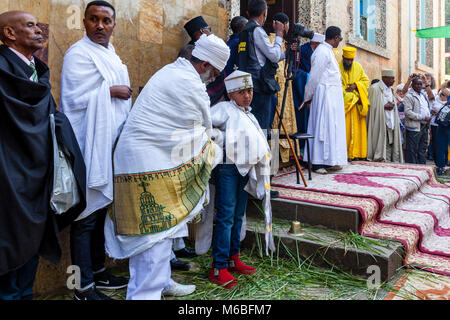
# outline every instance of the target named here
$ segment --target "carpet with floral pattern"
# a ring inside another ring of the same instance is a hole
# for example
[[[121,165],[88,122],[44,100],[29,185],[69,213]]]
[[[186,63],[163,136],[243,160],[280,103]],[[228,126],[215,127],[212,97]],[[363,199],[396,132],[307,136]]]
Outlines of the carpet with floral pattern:
[[[405,248],[404,265],[414,267],[441,274],[450,275],[450,187],[439,183],[436,179],[433,166],[426,166],[403,164],[362,162],[353,162],[340,171],[325,175],[313,174],[313,180],[308,182],[308,187],[297,184],[295,168],[286,168],[272,179],[272,189],[280,192],[280,198],[324,205],[356,209],[360,212],[362,219],[359,231],[362,235],[375,238],[396,240],[402,242]]]

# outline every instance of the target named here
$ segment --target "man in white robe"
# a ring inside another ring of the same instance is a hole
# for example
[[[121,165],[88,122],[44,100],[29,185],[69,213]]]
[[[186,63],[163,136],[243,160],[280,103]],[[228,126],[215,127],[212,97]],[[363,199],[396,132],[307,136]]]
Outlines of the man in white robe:
[[[326,32],[326,40],[316,48],[312,56],[312,63],[310,76],[305,89],[305,98],[306,104],[311,101],[310,113],[308,125],[308,133],[314,136],[311,142],[311,157],[314,170],[318,173],[325,174],[328,172],[342,169],[342,166],[347,165],[347,154],[345,112],[342,88],[341,72],[332,48],[337,48],[342,40],[341,31],[338,27],[329,27]],[[308,157],[306,149],[305,158]]]
[[[105,260],[104,223],[108,205],[113,201],[112,151],[117,138],[131,108],[131,90],[127,68],[122,62],[109,40],[115,26],[115,10],[109,3],[94,1],[87,5],[84,22],[87,35],[70,47],[64,58],[61,79],[61,111],[66,114],[72,125],[86,164],[87,200],[86,208],[71,226],[71,252],[72,264],[80,266],[81,272],[81,287],[75,291],[75,300],[91,300],[106,299],[108,297],[96,289],[117,289],[127,286],[127,281],[123,278],[117,278],[107,273],[104,267]]]
[[[127,293],[127,300],[159,300],[162,294],[179,296],[189,294],[195,290],[195,286],[183,286],[171,280],[170,259],[172,239],[187,236],[187,223],[193,220],[208,202],[208,184],[216,152],[215,147],[208,133],[212,128],[210,110],[210,103],[205,84],[211,82],[224,68],[228,60],[230,52],[224,41],[213,35],[203,35],[196,43],[190,60],[181,57],[160,70],[150,79],[137,99],[125,124],[114,154],[114,185],[115,199],[112,212],[106,217],[105,230],[106,249],[109,256],[116,259],[129,259],[130,277]]]

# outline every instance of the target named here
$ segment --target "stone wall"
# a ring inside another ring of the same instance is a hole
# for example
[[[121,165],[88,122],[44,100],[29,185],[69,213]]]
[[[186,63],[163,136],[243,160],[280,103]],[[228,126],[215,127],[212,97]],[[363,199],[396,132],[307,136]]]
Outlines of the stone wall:
[[[135,99],[139,91],[139,87],[143,87],[151,76],[160,68],[176,59],[179,49],[188,42],[189,38],[183,27],[187,21],[199,15],[203,16],[212,29],[213,33],[226,40],[228,24],[228,13],[225,0],[110,0],[116,9],[117,19],[117,24],[111,41],[115,47],[118,54],[128,67]],[[11,10],[23,10],[31,13],[42,23],[48,26],[49,33],[48,50],[48,62],[51,72],[52,94],[59,103],[59,83],[63,57],[69,46],[83,37],[84,31],[82,20],[85,6],[89,1],[85,0],[0,0],[0,12]]]
[[[189,38],[183,27],[187,21],[199,15],[203,16],[216,35],[226,40],[229,19],[225,0],[111,0],[116,9],[117,24],[113,35],[112,42],[122,60],[128,67],[135,99],[139,91],[139,87],[144,87],[148,80],[158,69],[175,60],[181,47],[188,42]],[[51,71],[52,94],[59,103],[60,76],[64,54],[71,45],[83,37],[84,29],[82,21],[85,5],[90,1],[78,0],[0,0],[0,13],[10,10],[22,10],[33,14],[48,32],[48,40],[42,55],[47,61]],[[64,286],[69,275],[65,272],[70,264],[69,241],[69,230],[64,230],[60,235],[63,252],[62,262],[56,266],[42,259],[39,266],[35,287],[35,293],[42,294]],[[108,265],[116,264],[109,260]]]

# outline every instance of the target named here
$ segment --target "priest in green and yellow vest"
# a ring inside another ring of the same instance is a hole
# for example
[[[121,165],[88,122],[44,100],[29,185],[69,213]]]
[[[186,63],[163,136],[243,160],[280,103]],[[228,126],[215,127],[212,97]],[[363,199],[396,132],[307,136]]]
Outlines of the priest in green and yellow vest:
[[[346,122],[347,148],[348,160],[355,160],[366,159],[367,155],[367,134],[366,117],[369,108],[368,91],[370,81],[359,62],[354,61],[356,54],[356,49],[351,47],[345,47],[343,50],[343,58],[339,65],[341,70],[345,108]]]

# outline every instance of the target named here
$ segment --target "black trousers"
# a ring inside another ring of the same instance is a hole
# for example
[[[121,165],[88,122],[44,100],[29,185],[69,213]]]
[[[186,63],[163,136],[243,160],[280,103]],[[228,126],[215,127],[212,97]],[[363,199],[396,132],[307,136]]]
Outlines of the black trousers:
[[[98,271],[104,268],[106,256],[105,249],[104,225],[107,212],[107,208],[103,208],[93,213],[84,219],[73,222],[71,226],[70,239],[71,254],[72,264],[80,267],[81,275],[81,288],[84,288],[94,283],[94,272]]]
[[[26,264],[19,268],[4,275],[0,276],[0,300],[32,300],[32,291],[35,278],[38,266],[39,257],[37,254],[26,263]]]

